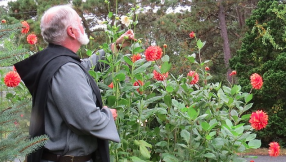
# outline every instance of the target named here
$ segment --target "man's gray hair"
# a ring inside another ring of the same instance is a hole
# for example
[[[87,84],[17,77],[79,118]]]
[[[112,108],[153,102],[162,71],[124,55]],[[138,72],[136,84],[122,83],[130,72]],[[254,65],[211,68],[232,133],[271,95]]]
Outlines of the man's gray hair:
[[[72,5],[59,5],[51,8],[47,10],[44,14],[41,19],[41,26],[40,24],[41,32],[43,38],[46,42],[55,44],[60,45],[61,45],[63,41],[68,37],[67,32],[66,30],[68,26],[75,26],[77,19],[78,15],[75,10],[70,6]]]

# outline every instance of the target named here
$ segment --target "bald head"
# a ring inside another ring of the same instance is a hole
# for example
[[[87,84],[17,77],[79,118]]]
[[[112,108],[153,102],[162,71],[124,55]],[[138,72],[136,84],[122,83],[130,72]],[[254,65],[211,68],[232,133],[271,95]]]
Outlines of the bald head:
[[[61,45],[63,42],[68,36],[66,30],[68,26],[76,26],[77,24],[77,18],[79,17],[75,10],[69,5],[58,5],[60,6],[55,6],[47,10],[42,17],[41,22],[40,29],[41,27],[41,33],[43,37],[46,42]]]

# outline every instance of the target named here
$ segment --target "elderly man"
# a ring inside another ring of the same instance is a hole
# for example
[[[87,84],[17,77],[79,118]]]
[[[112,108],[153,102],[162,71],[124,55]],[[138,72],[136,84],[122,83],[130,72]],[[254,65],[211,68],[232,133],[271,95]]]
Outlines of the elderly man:
[[[49,139],[42,149],[36,151],[28,156],[28,162],[95,162],[99,161],[106,162],[110,161],[109,156],[108,140],[119,142],[120,140],[114,121],[117,115],[116,110],[103,106],[101,98],[100,91],[92,77],[88,74],[88,70],[94,65],[96,65],[95,71],[99,67],[97,63],[99,59],[103,59],[104,55],[104,50],[99,51],[100,55],[93,55],[87,60],[81,60],[76,54],[81,45],[87,44],[89,40],[84,31],[79,15],[68,5],[59,5],[51,8],[45,12],[41,20],[41,32],[45,41],[49,43],[47,48],[28,58],[15,64],[16,69],[32,95],[33,99],[33,103],[30,126],[30,134],[32,138],[44,134],[48,135]],[[117,45],[125,46],[129,44],[120,45],[125,39],[134,40],[134,36],[133,31],[129,30],[116,40],[116,45],[111,44],[112,50],[116,50]]]

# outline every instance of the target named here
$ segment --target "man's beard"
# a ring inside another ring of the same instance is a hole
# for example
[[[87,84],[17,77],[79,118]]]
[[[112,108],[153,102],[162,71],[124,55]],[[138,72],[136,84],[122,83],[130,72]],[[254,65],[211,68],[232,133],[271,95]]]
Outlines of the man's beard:
[[[78,38],[77,39],[81,45],[87,45],[89,43],[89,39],[86,33],[85,34],[85,31],[83,35],[80,30],[78,30],[80,34],[80,37]]]

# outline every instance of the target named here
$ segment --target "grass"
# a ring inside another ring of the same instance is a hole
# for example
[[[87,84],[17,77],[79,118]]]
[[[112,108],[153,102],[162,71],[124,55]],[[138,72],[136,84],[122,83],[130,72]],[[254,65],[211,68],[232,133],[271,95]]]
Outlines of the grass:
[[[242,153],[242,155],[265,155],[265,156],[269,155],[268,152],[268,148],[261,148],[257,149],[251,149],[246,152]],[[286,150],[285,148],[281,148],[280,151],[280,155],[278,156],[286,156]]]

